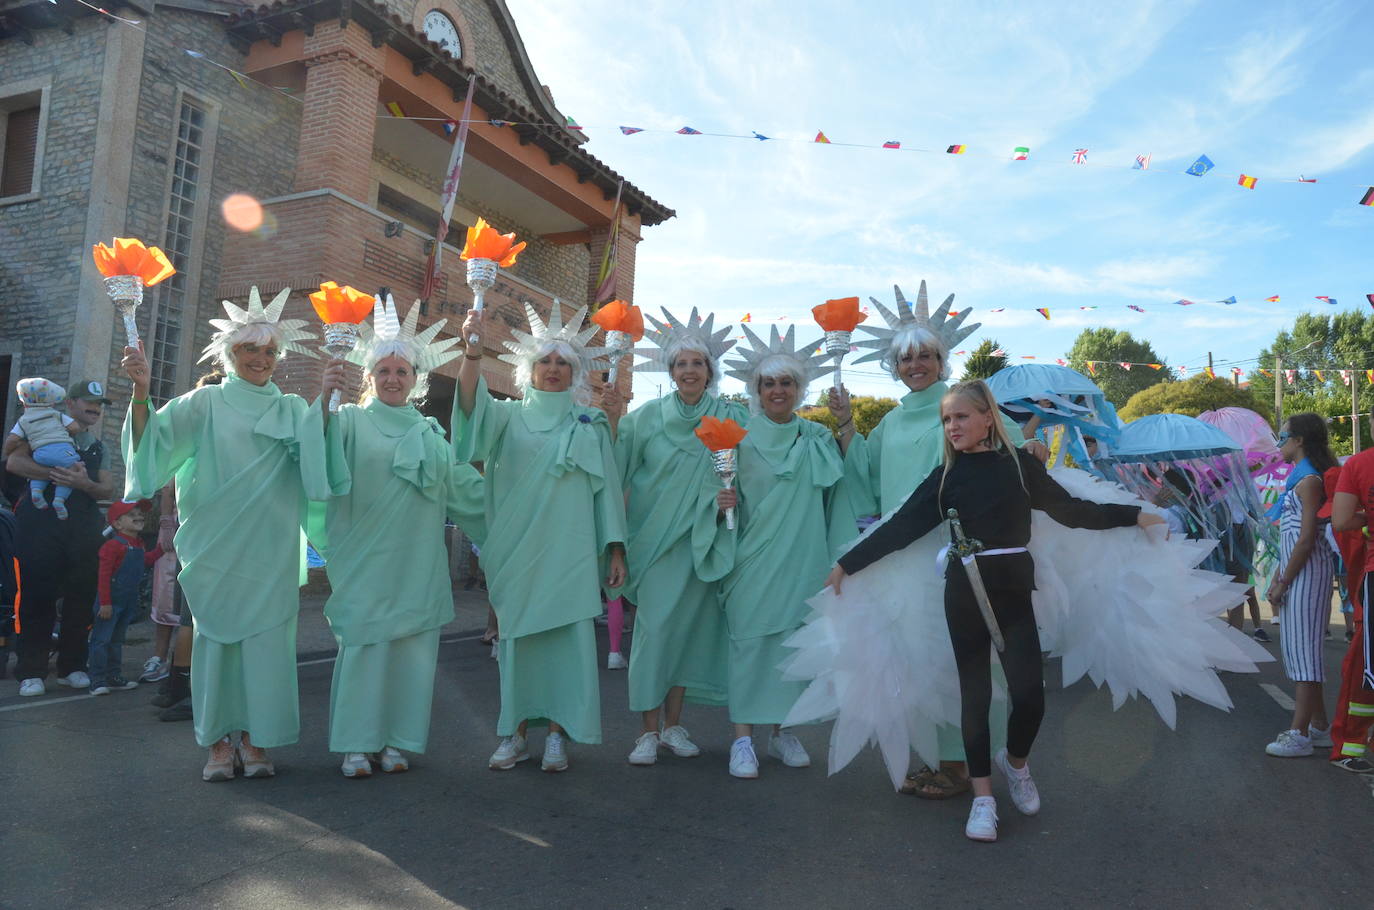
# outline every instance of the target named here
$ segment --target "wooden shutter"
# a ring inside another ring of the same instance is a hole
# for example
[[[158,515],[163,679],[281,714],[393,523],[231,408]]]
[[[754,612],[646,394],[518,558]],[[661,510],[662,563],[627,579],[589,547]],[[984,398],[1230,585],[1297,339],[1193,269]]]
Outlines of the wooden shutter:
[[[3,152],[3,166],[0,170],[0,197],[26,194],[32,191],[40,115],[40,106],[9,112]]]

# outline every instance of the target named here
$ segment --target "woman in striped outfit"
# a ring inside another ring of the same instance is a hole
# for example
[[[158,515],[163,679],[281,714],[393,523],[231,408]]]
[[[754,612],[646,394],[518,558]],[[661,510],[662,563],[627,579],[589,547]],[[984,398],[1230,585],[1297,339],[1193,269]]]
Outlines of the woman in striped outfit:
[[[1323,520],[1317,516],[1325,497],[1322,473],[1338,464],[1328,447],[1328,435],[1324,418],[1311,412],[1291,415],[1279,435],[1280,455],[1294,467],[1287,478],[1285,492],[1276,507],[1281,539],[1281,563],[1267,594],[1272,605],[1282,608],[1281,647],[1286,673],[1296,683],[1295,704],[1291,725],[1266,747],[1267,754],[1278,757],[1298,757],[1312,755],[1314,746],[1330,746],[1329,722],[1323,700],[1323,640],[1330,614],[1335,555],[1324,539]]]

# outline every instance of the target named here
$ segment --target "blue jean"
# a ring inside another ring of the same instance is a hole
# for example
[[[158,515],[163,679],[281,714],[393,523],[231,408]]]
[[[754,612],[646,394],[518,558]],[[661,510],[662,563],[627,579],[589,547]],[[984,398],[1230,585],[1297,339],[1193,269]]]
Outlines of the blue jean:
[[[54,443],[38,447],[32,453],[33,460],[40,465],[51,467],[69,467],[80,462],[81,459],[73,445],[64,443]],[[51,481],[44,479],[31,479],[29,482],[32,495],[41,495]],[[54,498],[65,502],[72,491],[71,486],[57,485],[54,492]]]
[[[128,626],[136,614],[138,606],[136,601],[122,606],[117,603],[113,605],[111,619],[100,620],[97,607],[96,617],[91,628],[88,658],[88,671],[92,688],[108,682],[110,678],[122,676],[122,651]]]

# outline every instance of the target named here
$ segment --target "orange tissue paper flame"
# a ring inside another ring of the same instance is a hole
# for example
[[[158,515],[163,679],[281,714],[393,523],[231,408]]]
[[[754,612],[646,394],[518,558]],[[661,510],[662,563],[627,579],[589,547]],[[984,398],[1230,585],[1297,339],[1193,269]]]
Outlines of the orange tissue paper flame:
[[[152,286],[173,275],[177,271],[158,247],[146,247],[142,241],[134,238],[114,238],[112,248],[100,243],[93,246],[94,263],[104,277],[131,275],[139,277],[145,286]]]
[[[308,295],[316,312],[325,324],[361,322],[372,309],[374,304],[374,298],[349,286],[340,287],[333,281],[321,283],[319,291]]]
[[[735,448],[747,434],[746,430],[731,418],[722,421],[710,416],[705,416],[698,427],[694,432],[710,451],[718,451]]]
[[[525,242],[516,243],[515,233],[502,235],[479,216],[476,226],[467,229],[467,239],[460,258],[464,260],[481,259],[495,260],[501,267],[509,267],[515,264],[518,255],[526,246]]]
[[[857,325],[867,319],[867,314],[860,312],[858,296],[830,300],[811,309],[815,320],[824,331],[853,331]]]
[[[614,300],[605,304],[590,318],[607,332],[618,331],[626,333],[636,342],[642,339],[645,332],[640,308],[621,300]]]

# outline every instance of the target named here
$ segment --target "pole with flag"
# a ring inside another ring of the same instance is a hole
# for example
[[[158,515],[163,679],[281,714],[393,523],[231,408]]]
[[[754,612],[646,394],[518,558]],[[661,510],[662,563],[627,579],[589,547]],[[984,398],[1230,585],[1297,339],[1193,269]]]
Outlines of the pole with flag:
[[[450,220],[456,199],[471,116],[475,79],[470,77],[461,117],[448,164],[447,174],[440,200],[440,216],[433,247],[428,259],[420,294],[421,299],[427,300],[434,292],[440,273],[443,242],[448,233]]]
[[[593,313],[602,305],[615,299],[616,293],[618,261],[618,240],[621,218],[621,196],[623,188],[623,180],[618,186],[610,227],[597,276],[597,284],[592,303]]]

